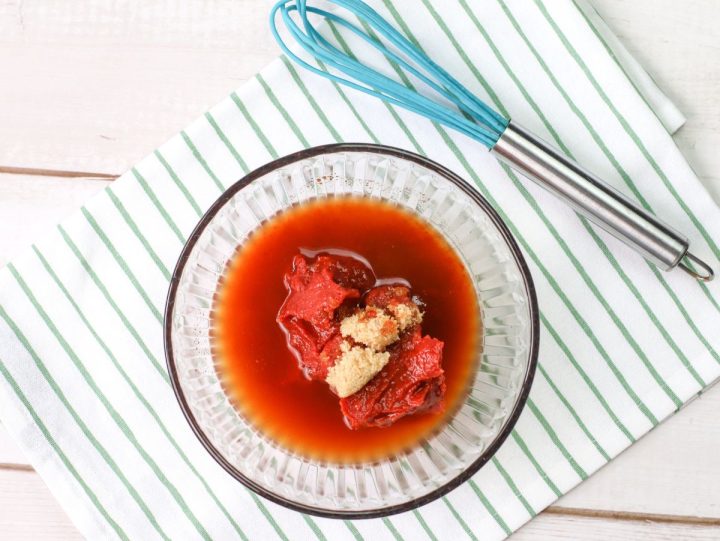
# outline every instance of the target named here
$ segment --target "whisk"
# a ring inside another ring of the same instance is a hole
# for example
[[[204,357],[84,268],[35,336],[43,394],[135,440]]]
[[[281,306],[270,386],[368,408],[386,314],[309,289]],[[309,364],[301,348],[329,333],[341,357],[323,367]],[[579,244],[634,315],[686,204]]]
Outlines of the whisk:
[[[372,8],[360,0],[325,0],[348,11],[385,41],[378,40],[359,27],[338,15],[308,4],[307,0],[279,0],[272,9],[270,16],[271,31],[285,54],[302,67],[321,76],[411,111],[458,131],[483,144],[500,160],[561,198],[580,214],[633,248],[664,271],[678,267],[699,280],[708,281],[713,278],[713,269],[689,252],[689,239],[641,208],[624,195],[535,135],[492,109],[419,49]],[[432,99],[369,67],[339,49],[319,32],[310,19],[311,15],[321,22],[325,19],[349,31],[429,87],[442,100]],[[277,29],[278,18],[282,21],[290,35],[301,48],[330,69],[316,67],[295,54],[284,42]],[[346,74],[349,79],[337,75],[329,69]]]

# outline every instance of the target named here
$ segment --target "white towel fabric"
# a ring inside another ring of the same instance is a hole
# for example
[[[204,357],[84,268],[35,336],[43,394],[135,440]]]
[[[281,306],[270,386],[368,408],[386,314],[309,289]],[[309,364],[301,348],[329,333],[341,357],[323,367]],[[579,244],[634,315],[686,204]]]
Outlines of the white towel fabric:
[[[616,240],[584,223],[566,206],[524,178],[510,177],[481,145],[420,118],[297,69],[281,58],[130,171],[0,273],[0,416],[84,536],[93,539],[238,539],[498,539],[504,537],[611,459],[720,375],[720,282],[701,285],[681,272],[661,273]],[[226,474],[205,451],[186,424],[167,381],[162,344],[162,312],[170,274],[185,239],[204,210],[234,181],[271,159],[303,148],[337,141],[380,142],[422,153],[459,173],[480,190],[500,212],[517,237],[531,267],[542,313],[540,363],[528,404],[511,437],[473,480],[420,510],[384,519],[348,522],[307,517],[258,498]],[[719,266],[720,213],[673,143],[659,116],[672,132],[683,120],[589,9],[570,0],[525,0],[388,2],[376,0],[378,10],[417,39],[432,57],[492,105],[552,142],[690,237],[694,253]],[[346,37],[348,47],[355,49],[358,41]]]

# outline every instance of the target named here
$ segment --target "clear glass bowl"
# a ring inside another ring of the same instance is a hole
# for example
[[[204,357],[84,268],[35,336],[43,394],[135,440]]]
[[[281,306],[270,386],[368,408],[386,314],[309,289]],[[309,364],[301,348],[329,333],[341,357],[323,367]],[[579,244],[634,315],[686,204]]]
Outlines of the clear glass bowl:
[[[172,278],[165,313],[164,341],[169,372],[178,401],[190,425],[206,449],[235,478],[263,497],[299,511],[338,518],[376,517],[406,511],[438,498],[469,478],[488,461],[509,434],[527,398],[534,373],[538,348],[538,311],[534,288],[526,263],[506,226],[486,201],[461,178],[436,163],[406,151],[376,145],[342,144],[311,148],[270,163],[244,177],[225,192],[205,214],[185,245]],[[446,424],[414,448],[379,461],[357,464],[328,463],[308,458],[278,445],[253,427],[232,404],[220,382],[212,353],[213,297],[229,260],[252,231],[284,209],[311,199],[350,195],[386,200],[416,213],[443,234],[465,263],[472,278],[483,319],[483,345],[478,352],[479,364],[462,406],[448,417]]]

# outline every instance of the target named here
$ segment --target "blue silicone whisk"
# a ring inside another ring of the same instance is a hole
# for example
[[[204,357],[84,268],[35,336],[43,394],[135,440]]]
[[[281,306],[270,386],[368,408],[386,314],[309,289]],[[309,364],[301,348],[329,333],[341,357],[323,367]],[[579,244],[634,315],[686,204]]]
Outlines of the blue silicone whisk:
[[[678,267],[699,280],[708,281],[713,278],[713,271],[708,265],[689,252],[689,242],[686,237],[635,204],[631,200],[567,157],[543,140],[496,112],[422,52],[372,8],[360,0],[325,0],[352,14],[385,41],[380,41],[338,14],[308,5],[307,0],[279,0],[272,9],[270,16],[271,31],[285,54],[302,67],[321,76],[411,111],[456,130],[482,143],[501,160],[561,198],[579,213],[632,247],[664,271]],[[372,47],[428,86],[436,95],[436,100],[425,96],[397,81],[372,69],[340,50],[317,30],[313,22],[328,20],[359,37]],[[299,56],[286,45],[275,26],[281,20],[289,34],[299,47],[329,69],[322,69]],[[690,262],[701,268],[703,272],[697,272]]]

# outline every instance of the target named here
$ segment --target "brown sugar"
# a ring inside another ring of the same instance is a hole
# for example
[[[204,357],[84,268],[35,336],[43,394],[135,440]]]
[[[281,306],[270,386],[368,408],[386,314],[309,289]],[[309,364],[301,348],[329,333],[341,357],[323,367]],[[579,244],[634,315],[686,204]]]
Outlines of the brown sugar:
[[[384,368],[390,358],[390,352],[379,352],[367,347],[352,346],[345,340],[341,346],[342,354],[335,364],[329,369],[326,381],[334,390],[339,397],[343,398],[351,395],[359,390]]]

